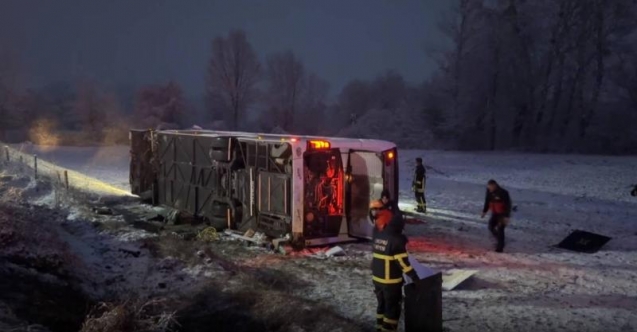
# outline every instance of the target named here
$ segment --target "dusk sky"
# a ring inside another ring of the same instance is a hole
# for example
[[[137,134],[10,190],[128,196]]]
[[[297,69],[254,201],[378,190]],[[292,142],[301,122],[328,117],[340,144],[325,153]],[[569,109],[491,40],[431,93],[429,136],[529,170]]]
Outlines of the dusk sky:
[[[428,51],[443,49],[446,42],[438,29],[439,21],[450,5],[449,0],[391,1],[369,0],[274,1],[152,0],[120,0],[98,1],[76,0],[43,1],[29,0],[2,0],[0,4],[0,48],[16,52],[31,85],[40,85],[55,81],[71,81],[81,76],[92,78],[109,85],[130,86],[176,79],[190,96],[203,94],[205,71],[210,52],[210,40],[238,28],[245,30],[249,40],[262,60],[269,54],[292,49],[303,61],[307,68],[330,82],[332,95],[338,92],[346,82],[354,78],[368,79],[387,69],[396,69],[409,81],[418,83],[430,75],[437,65],[428,57]]]

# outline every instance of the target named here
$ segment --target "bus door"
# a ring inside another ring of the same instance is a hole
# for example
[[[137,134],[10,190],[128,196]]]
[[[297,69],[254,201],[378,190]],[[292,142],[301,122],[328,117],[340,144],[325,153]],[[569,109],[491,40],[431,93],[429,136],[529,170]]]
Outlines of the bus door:
[[[342,156],[339,149],[332,149],[327,141],[310,141],[311,148],[304,153],[304,233],[305,239],[310,239],[330,237],[337,237],[340,233],[344,212],[343,194],[344,174]]]
[[[384,170],[383,155],[377,152],[357,151],[350,151],[348,157],[347,168],[348,192],[347,196],[348,202],[348,222],[349,234],[354,237],[367,238],[372,238],[374,225],[373,222],[369,217],[369,205],[372,200],[379,199],[384,186],[383,174]]]

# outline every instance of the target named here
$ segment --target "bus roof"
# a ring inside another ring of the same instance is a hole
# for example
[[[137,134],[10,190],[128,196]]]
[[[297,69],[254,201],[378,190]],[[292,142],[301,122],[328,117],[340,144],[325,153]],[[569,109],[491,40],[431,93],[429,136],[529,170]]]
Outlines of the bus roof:
[[[160,133],[183,134],[190,135],[213,136],[228,136],[240,138],[244,138],[274,142],[285,141],[291,143],[298,142],[305,143],[312,140],[322,140],[329,141],[332,146],[336,148],[358,149],[363,148],[366,150],[380,151],[384,151],[395,148],[397,146],[392,142],[382,140],[368,139],[345,138],[341,137],[318,136],[283,134],[271,134],[243,132],[227,131],[205,130],[197,130],[189,129],[187,130],[160,130],[156,132]]]

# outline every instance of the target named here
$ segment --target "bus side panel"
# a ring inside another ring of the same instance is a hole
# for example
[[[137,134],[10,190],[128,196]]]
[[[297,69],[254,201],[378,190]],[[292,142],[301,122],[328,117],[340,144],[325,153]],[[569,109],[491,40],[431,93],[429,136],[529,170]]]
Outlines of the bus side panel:
[[[295,155],[292,162],[293,169],[292,182],[292,232],[295,237],[302,237],[304,228],[304,216],[303,212],[304,202],[303,198],[304,188],[303,174],[304,168],[302,155],[305,149],[299,148],[293,152]]]
[[[290,231],[289,223],[290,219],[289,216],[291,208],[290,195],[290,176],[286,174],[275,173],[262,171],[258,173],[258,179],[257,184],[258,188],[257,210],[259,211],[258,224],[258,229],[271,236],[283,236]]]

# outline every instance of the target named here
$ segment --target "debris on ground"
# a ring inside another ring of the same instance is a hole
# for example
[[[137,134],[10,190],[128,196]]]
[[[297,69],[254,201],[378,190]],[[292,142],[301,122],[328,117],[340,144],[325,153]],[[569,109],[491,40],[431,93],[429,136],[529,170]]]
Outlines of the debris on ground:
[[[346,254],[344,250],[339,246],[334,246],[336,247],[331,248],[325,252],[325,255],[328,257],[345,256]]]
[[[244,233],[228,229],[227,228],[224,232],[225,235],[233,239],[242,241],[258,245],[258,246],[262,246],[266,245],[267,239],[264,233],[256,232],[251,232],[249,231]],[[251,234],[253,236],[245,236]]]
[[[156,215],[156,216],[146,219],[146,221],[154,221],[159,222],[163,222],[167,219],[165,217],[159,214]]]
[[[208,242],[215,241],[219,240],[219,233],[217,233],[217,230],[213,227],[207,227],[201,231],[197,234],[197,238],[198,240]]]
[[[113,211],[110,208],[106,207],[93,207],[93,212],[99,215],[113,215]]]

